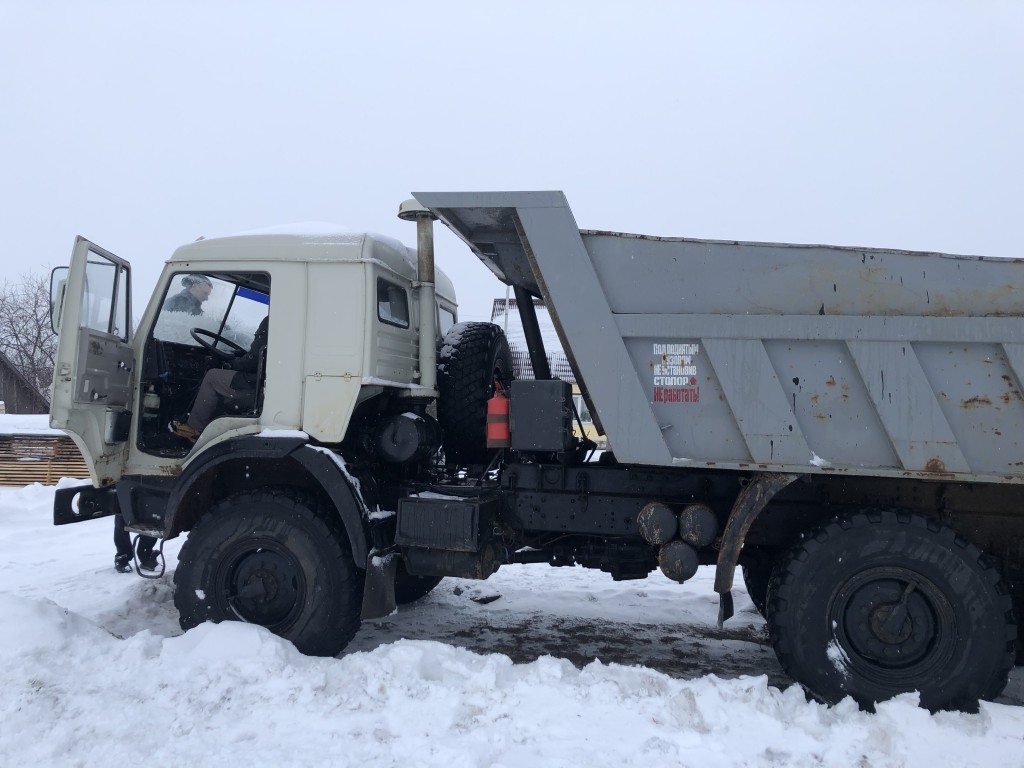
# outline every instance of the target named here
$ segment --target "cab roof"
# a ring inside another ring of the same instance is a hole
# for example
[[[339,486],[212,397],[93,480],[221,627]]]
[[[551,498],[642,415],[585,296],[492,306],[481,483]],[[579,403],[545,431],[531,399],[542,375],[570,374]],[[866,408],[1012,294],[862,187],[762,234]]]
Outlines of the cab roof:
[[[417,280],[416,252],[396,239],[375,233],[352,231],[342,227],[321,222],[308,222],[281,226],[196,241],[177,248],[167,264],[188,263],[188,269],[202,270],[201,263],[205,261],[273,262],[351,262],[374,263],[395,274],[409,280]],[[436,293],[451,302],[455,301],[454,284],[443,271],[436,268],[435,287]]]

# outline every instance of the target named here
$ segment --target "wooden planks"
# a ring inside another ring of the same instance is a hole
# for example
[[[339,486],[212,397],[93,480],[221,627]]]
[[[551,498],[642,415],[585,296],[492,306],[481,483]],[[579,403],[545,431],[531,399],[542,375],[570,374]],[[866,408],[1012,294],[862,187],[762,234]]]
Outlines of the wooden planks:
[[[65,436],[19,435],[0,435],[0,486],[22,486],[34,483],[53,485],[62,477],[88,479],[89,472],[79,451],[71,439]]]

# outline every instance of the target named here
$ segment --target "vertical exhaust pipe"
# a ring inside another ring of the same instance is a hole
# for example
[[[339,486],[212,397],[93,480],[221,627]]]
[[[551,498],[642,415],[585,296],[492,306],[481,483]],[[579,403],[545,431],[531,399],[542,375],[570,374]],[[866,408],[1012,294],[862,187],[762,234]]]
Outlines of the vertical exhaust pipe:
[[[400,204],[398,217],[405,221],[415,221],[417,225],[417,267],[419,306],[419,384],[430,390],[436,390],[436,327],[433,222],[437,217],[413,198]]]

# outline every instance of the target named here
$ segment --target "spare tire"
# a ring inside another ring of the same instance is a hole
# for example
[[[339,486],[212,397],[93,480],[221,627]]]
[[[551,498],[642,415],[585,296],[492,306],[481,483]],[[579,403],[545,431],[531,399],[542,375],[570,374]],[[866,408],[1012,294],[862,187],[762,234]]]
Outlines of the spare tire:
[[[461,464],[487,464],[488,452],[486,446],[486,410],[488,400],[494,395],[496,381],[507,391],[513,378],[511,354],[507,340],[501,328],[493,323],[467,322],[454,325],[445,335],[438,359],[438,420],[443,432],[443,446],[447,462]]]

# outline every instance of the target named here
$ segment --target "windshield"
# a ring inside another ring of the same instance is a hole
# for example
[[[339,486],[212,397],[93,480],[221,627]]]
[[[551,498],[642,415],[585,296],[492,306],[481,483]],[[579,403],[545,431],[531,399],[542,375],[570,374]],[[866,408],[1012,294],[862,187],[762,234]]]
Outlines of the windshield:
[[[201,328],[220,335],[246,349],[250,346],[258,326],[267,315],[269,306],[269,275],[252,273],[220,274],[180,273],[173,276],[163,300],[153,332],[153,339],[193,346],[201,346],[191,335],[191,329]]]

